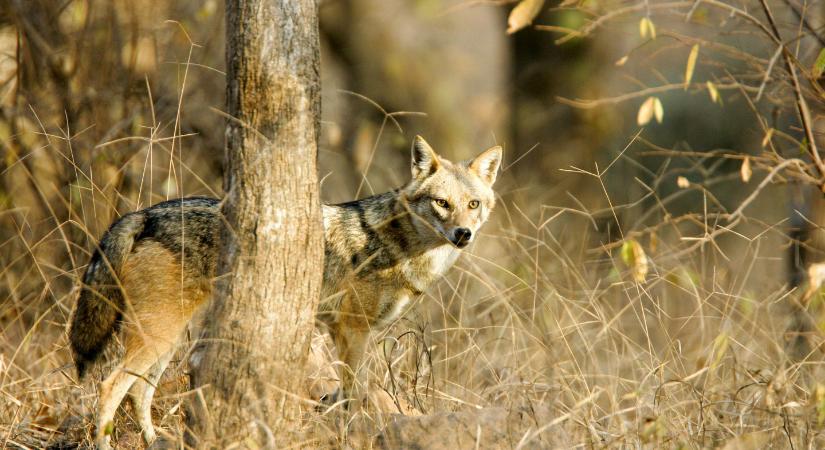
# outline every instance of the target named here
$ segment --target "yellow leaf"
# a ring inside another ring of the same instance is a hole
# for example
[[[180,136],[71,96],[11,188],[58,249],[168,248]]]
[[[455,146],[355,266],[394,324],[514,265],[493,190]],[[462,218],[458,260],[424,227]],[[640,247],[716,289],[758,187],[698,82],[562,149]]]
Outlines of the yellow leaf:
[[[750,158],[749,156],[746,156],[740,168],[740,175],[743,182],[747,183],[751,179],[752,173]]]
[[[639,30],[641,38],[645,38],[649,36],[652,40],[656,38],[656,33],[655,26],[651,20],[647,17],[645,17],[640,20],[639,26]]]
[[[507,33],[512,34],[521,29],[531,24],[542,8],[544,4],[544,0],[522,0],[510,13],[508,19],[508,26]]]
[[[698,55],[699,49],[699,45],[695,44],[692,48],[689,54],[685,71],[685,75],[684,86],[685,90],[689,87],[694,71]]]
[[[615,65],[618,66],[623,66],[628,60],[628,56],[626,55],[624,56],[615,62]]]
[[[774,128],[769,128],[761,143],[762,147],[766,147],[770,142],[774,133]]]
[[[620,252],[623,262],[631,269],[634,280],[638,282],[644,282],[648,271],[648,259],[640,243],[634,239],[629,239],[623,244]]]
[[[662,123],[664,111],[663,113],[663,107],[661,102],[658,98],[654,98],[654,115],[658,123]]]
[[[654,110],[654,105],[655,97],[648,97],[642,104],[638,112],[637,117],[637,123],[641,126],[645,125],[650,122],[653,116]]]
[[[714,341],[714,359],[711,367],[715,369],[719,364],[725,355],[728,348],[729,342],[728,337],[726,333],[720,333]]]
[[[710,81],[707,81],[706,84],[710,97],[713,103],[717,103],[719,96],[719,94],[715,84]]]
[[[818,383],[815,390],[815,398],[817,413],[817,422],[820,427],[825,423],[825,385]]]
[[[677,179],[677,186],[682,189],[687,188],[690,186],[690,182],[687,178],[683,176],[679,176]]]

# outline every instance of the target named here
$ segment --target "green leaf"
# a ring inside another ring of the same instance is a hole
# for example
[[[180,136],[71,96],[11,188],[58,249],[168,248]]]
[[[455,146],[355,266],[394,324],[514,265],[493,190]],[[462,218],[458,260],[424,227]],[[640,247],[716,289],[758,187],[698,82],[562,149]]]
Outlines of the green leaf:
[[[633,247],[630,241],[625,241],[622,246],[620,251],[620,255],[623,262],[628,266],[633,266],[635,263],[635,256],[633,252]]]
[[[821,427],[825,421],[825,385],[818,383],[815,390],[815,398],[817,414],[817,424]]]
[[[820,52],[814,64],[813,69],[813,74],[815,78],[819,78],[825,71],[825,47]]]
[[[629,239],[623,243],[620,252],[620,256],[623,262],[631,269],[634,280],[640,283],[645,281],[646,275],[648,271],[648,259],[640,243],[634,239]]]

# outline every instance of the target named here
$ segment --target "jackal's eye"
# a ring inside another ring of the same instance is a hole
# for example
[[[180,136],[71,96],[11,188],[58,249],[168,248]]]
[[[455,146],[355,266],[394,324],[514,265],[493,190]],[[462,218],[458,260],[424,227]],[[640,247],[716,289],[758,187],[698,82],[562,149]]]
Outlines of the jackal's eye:
[[[434,200],[435,204],[440,207],[445,209],[449,209],[449,203],[444,199],[442,199],[438,198]]]
[[[479,207],[480,203],[478,200],[471,200],[468,205],[469,209],[475,209]]]

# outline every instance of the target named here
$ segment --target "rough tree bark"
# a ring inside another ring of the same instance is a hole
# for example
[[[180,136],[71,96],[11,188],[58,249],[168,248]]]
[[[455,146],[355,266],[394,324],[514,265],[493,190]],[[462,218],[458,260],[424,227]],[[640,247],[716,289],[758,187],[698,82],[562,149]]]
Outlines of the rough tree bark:
[[[214,299],[208,309],[201,341],[190,359],[192,387],[198,391],[187,409],[188,441],[199,448],[226,448],[230,445],[277,447],[290,440],[300,413],[297,397],[310,342],[320,290],[323,261],[323,240],[316,166],[320,111],[319,43],[316,0],[226,0],[226,21],[227,101],[229,118],[226,133],[225,199],[223,209],[227,224],[218,269]]]

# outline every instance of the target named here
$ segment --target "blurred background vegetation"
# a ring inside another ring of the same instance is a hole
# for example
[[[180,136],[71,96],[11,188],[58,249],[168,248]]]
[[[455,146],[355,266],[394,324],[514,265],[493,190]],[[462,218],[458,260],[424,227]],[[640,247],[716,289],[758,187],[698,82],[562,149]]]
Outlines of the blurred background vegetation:
[[[824,175],[813,152],[822,134],[825,17],[822,1],[790,0],[602,1],[322,0],[321,5],[323,120],[319,160],[324,200],[335,203],[384,191],[407,181],[410,141],[419,133],[449,159],[463,159],[497,143],[506,148],[496,211],[482,238],[447,279],[421,301],[415,313],[382,336],[368,378],[424,413],[476,405],[539,405],[560,418],[547,445],[711,447],[735,443],[744,434],[760,445],[822,447],[825,401],[820,346],[825,318],[820,312]],[[0,7],[0,440],[36,446],[60,439],[69,427],[88,431],[87,408],[94,395],[80,388],[68,363],[64,329],[74,303],[73,290],[96,240],[115,217],[168,198],[192,195],[220,196],[224,138],[224,54],[223,1],[6,0]],[[158,412],[173,430],[175,398],[169,397]]]

